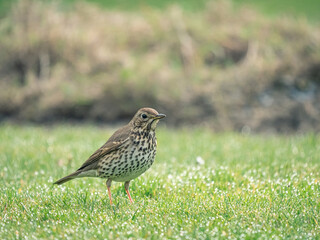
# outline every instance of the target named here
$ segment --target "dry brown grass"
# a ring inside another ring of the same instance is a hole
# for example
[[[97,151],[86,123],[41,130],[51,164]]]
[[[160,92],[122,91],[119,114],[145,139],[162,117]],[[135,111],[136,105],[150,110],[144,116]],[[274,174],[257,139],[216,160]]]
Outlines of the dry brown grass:
[[[141,106],[153,106],[168,114],[168,122],[172,124],[206,124],[218,130],[291,131],[311,131],[320,129],[320,95],[319,91],[320,77],[320,29],[316,26],[311,26],[302,20],[287,19],[269,20],[246,8],[235,11],[232,6],[224,1],[210,3],[204,12],[193,14],[174,6],[163,12],[151,9],[141,13],[133,13],[101,10],[89,4],[77,4],[72,11],[62,10],[61,6],[30,0],[20,0],[0,23],[0,114],[5,117],[42,122],[67,119],[79,119],[105,121],[111,122],[120,119],[126,119]]]

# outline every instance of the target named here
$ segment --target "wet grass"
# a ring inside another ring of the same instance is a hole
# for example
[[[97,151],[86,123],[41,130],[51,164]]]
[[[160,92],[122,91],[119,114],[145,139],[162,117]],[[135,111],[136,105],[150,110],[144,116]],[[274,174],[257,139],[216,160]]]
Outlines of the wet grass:
[[[218,238],[241,239],[270,238],[311,239],[319,238],[320,204],[320,137],[315,135],[293,136],[254,136],[235,134],[214,134],[206,130],[174,130],[163,128],[158,128],[158,155],[155,163],[147,173],[132,182],[131,191],[135,202],[132,206],[128,200],[123,188],[123,184],[113,183],[112,190],[115,206],[110,206],[103,179],[78,179],[61,186],[53,186],[52,182],[77,168],[85,159],[111,135],[112,129],[87,126],[57,126],[49,128],[29,126],[0,125],[0,239],[112,239],[121,238],[172,239],[207,239]]]

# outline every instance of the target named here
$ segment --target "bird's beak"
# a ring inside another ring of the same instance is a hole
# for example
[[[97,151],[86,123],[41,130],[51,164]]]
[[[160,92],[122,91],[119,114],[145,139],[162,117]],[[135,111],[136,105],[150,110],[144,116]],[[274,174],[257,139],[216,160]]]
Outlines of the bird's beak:
[[[167,116],[164,114],[159,114],[155,116],[154,115],[154,119],[161,119]]]

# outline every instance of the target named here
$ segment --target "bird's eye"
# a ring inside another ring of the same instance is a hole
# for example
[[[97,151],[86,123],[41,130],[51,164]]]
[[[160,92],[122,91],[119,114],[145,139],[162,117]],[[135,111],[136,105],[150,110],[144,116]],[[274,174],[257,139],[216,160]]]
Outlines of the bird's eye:
[[[147,117],[147,115],[143,113],[142,115],[141,113],[141,118],[146,119]]]

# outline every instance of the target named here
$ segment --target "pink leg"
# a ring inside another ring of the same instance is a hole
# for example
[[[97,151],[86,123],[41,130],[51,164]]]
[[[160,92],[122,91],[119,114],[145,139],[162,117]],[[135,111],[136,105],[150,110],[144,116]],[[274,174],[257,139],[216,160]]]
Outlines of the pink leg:
[[[130,195],[129,188],[130,181],[126,181],[128,182],[125,182],[125,189],[129,198],[130,202],[133,203],[133,201]]]
[[[108,191],[108,192],[109,197],[110,201],[111,206],[113,204],[112,201],[111,190],[110,189],[112,180],[110,179],[108,179],[106,183]]]

